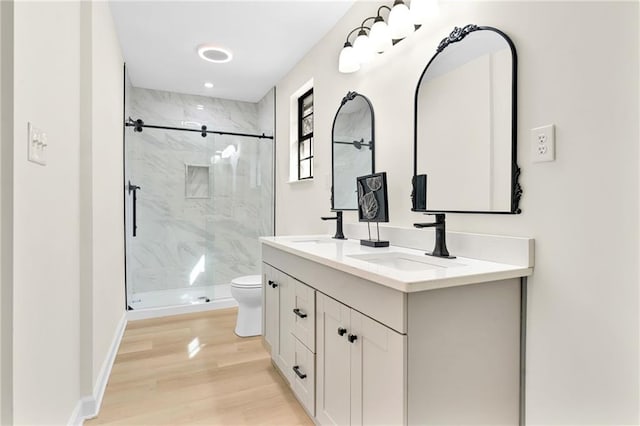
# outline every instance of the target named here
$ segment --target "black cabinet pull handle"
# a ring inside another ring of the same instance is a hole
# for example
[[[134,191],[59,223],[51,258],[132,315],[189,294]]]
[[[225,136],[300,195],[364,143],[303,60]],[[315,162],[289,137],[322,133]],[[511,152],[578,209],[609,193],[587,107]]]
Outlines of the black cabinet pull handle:
[[[344,336],[344,335],[347,331],[347,329],[345,328],[339,327],[338,329],[338,333],[340,336]]]
[[[306,318],[307,316],[307,314],[300,311],[300,309],[296,308],[292,310],[298,317],[302,318]]]
[[[270,280],[268,281],[268,285],[269,285],[273,288],[279,287],[278,286],[278,284],[272,280]]]
[[[272,287],[273,287],[274,281],[272,280],[268,280],[268,285]]]
[[[300,369],[297,365],[293,367],[293,370],[300,379],[304,379],[308,376],[305,374],[300,372]]]
[[[357,335],[355,335],[349,334],[347,338],[350,343],[354,343],[355,340],[357,340]]]

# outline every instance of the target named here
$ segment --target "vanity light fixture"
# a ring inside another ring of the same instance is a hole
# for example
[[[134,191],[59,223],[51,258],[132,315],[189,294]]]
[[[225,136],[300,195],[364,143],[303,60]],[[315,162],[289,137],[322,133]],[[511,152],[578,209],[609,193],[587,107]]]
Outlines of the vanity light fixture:
[[[405,4],[403,0],[395,0],[393,7],[389,14],[389,27],[392,39],[396,40],[400,40],[407,37],[409,35],[415,30],[413,21],[409,9]]]
[[[227,49],[213,45],[200,45],[197,49],[198,55],[204,60],[209,62],[218,63],[225,63],[231,61],[233,57],[232,53]]]
[[[361,65],[368,62],[374,57],[374,53],[382,53],[388,50],[395,44],[405,38],[420,27],[426,16],[438,14],[438,0],[411,0],[410,8],[401,0],[395,0],[392,8],[385,5],[379,7],[375,17],[369,17],[362,21],[361,25],[350,31],[347,36],[342,51],[340,52],[338,68],[340,73],[352,73],[358,71]],[[380,13],[384,10],[388,11],[388,16],[386,22]],[[352,45],[349,39],[357,30],[357,36]],[[371,27],[366,27],[365,22],[373,20]]]
[[[372,46],[371,41],[363,27],[358,33],[358,35],[355,40],[353,46],[357,58],[360,64],[367,63],[373,59],[374,54]]]
[[[391,35],[389,28],[383,18],[378,13],[371,28],[369,35],[373,50],[377,53],[382,53],[393,46]]]
[[[342,50],[339,57],[339,72],[344,73],[352,73],[358,71],[360,68],[360,64],[356,53],[352,45],[349,41],[347,36],[347,41],[346,41]]]
[[[367,20],[375,18],[371,17],[365,19],[360,26],[355,28],[348,33],[345,43],[339,57],[339,72],[344,73],[350,73],[358,71],[360,68],[361,64],[366,63],[373,59],[374,49],[366,30],[370,31],[370,28],[364,25]],[[352,45],[348,38],[356,31],[358,31],[358,35]]]

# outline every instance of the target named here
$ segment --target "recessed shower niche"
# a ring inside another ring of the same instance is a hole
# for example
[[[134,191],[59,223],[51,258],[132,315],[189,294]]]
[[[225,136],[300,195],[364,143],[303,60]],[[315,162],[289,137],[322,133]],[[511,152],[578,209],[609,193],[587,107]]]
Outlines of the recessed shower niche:
[[[210,197],[210,166],[204,165],[185,164],[185,197],[193,199],[205,199]]]

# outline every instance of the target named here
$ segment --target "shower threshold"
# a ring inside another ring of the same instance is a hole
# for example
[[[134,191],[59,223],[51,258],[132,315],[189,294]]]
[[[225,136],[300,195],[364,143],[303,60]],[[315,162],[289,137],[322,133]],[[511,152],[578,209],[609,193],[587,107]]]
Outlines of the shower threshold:
[[[220,309],[237,306],[236,302],[231,296],[230,285],[221,285],[163,290],[135,293],[128,298],[128,307],[127,318],[131,320],[151,318]]]

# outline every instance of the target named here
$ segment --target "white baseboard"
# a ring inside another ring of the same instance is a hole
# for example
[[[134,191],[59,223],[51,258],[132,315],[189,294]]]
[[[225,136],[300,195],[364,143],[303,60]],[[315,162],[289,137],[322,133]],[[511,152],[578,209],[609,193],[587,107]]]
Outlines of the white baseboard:
[[[106,358],[103,363],[102,367],[95,383],[92,395],[81,398],[76,405],[76,406],[69,422],[70,426],[82,425],[85,420],[96,417],[98,415],[109,378],[116,356],[126,328],[127,320],[126,311],[122,316],[119,322]]]
[[[84,403],[85,398],[82,398],[77,402],[71,415],[70,419],[68,423],[68,426],[79,426],[83,424],[84,418],[82,415],[82,411]]]
[[[122,316],[119,322],[111,345],[107,357],[104,362],[94,387],[93,394],[94,406],[90,408],[94,409],[89,412],[85,411],[85,419],[96,417],[100,409],[106,388],[118,351],[121,342],[127,325],[126,311]]]
[[[238,306],[236,300],[231,298],[213,300],[208,303],[202,303],[190,305],[169,306],[167,307],[151,308],[127,311],[127,320],[132,321],[153,318],[191,313],[228,308]]]

